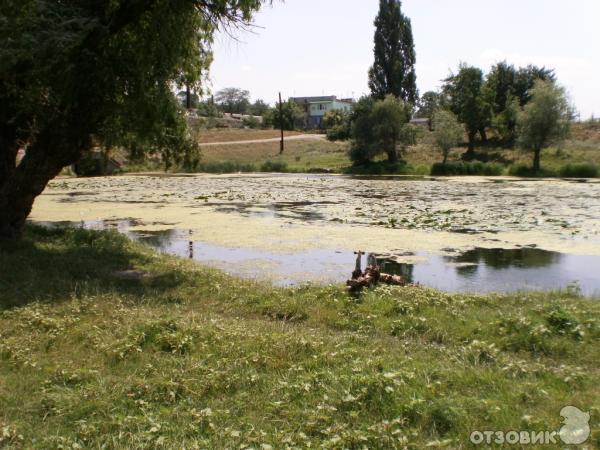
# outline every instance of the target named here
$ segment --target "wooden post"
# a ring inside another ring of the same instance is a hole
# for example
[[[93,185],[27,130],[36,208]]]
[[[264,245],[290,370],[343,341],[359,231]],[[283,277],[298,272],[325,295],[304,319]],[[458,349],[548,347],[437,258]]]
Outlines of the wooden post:
[[[281,133],[280,148],[280,155],[283,154],[284,150],[284,135],[283,114],[283,106],[282,101],[281,92],[279,92],[279,110],[280,118],[279,116],[280,122]]]

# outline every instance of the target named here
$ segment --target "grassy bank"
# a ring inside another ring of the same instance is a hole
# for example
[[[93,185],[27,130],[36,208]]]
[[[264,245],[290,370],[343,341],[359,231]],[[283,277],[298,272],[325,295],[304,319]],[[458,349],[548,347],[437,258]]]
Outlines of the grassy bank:
[[[406,164],[388,165],[382,156],[368,166],[352,167],[347,155],[348,142],[308,141],[290,141],[286,143],[286,150],[283,155],[279,156],[279,142],[270,142],[208,146],[202,147],[203,158],[199,171],[216,173],[266,171],[307,172],[325,169],[335,172],[361,174],[454,175],[502,175],[583,178],[592,178],[600,175],[600,130],[591,128],[585,124],[574,124],[572,138],[559,147],[545,149],[542,153],[542,172],[535,174],[531,171],[532,153],[518,149],[509,149],[495,144],[493,139],[476,149],[477,161],[462,163],[461,156],[467,150],[464,146],[453,149],[450,153],[449,164],[445,167],[440,165],[441,151],[436,147],[432,134],[422,129],[417,144],[405,149],[402,156]],[[210,130],[199,133],[200,142],[226,142],[277,137],[277,130]]]
[[[331,142],[324,140],[293,140],[285,143],[285,150],[283,155],[279,155],[279,142],[269,142],[249,144],[234,144],[202,147],[202,164],[206,166],[224,164],[229,164],[243,166],[252,166],[259,170],[268,162],[285,165],[287,171],[298,172],[306,172],[317,169],[329,169],[337,172],[349,164],[347,156],[347,144]]]
[[[592,413],[591,424],[599,424],[600,302],[579,298],[576,292],[503,295],[450,295],[423,288],[379,288],[351,298],[340,286],[281,289],[232,277],[181,259],[157,255],[115,233],[78,230],[50,231],[30,227],[23,243],[0,243],[0,448],[286,448],[380,448],[467,447],[471,430],[559,430],[559,409],[572,404]],[[600,445],[600,433],[595,429],[591,445]]]

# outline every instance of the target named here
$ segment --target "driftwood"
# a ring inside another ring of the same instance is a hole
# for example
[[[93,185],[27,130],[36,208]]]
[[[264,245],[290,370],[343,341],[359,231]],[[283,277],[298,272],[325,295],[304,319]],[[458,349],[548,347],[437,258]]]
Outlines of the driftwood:
[[[367,266],[364,273],[361,268],[361,259],[365,252],[359,251],[354,253],[357,255],[355,269],[352,273],[352,278],[346,282],[349,292],[357,292],[366,287],[374,286],[379,283],[401,286],[405,286],[409,284],[402,276],[383,273],[382,274],[376,260],[373,255],[369,255],[368,258]]]

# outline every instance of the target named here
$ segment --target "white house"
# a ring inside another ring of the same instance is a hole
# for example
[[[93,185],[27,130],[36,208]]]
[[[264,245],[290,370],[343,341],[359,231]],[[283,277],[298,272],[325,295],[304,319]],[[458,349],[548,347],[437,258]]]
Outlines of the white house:
[[[317,128],[321,127],[322,121],[324,116],[327,111],[337,110],[346,111],[351,111],[353,107],[353,99],[342,99],[338,100],[336,96],[322,96],[320,97],[293,97],[289,99],[295,103],[304,111],[306,118],[306,124],[307,128]]]

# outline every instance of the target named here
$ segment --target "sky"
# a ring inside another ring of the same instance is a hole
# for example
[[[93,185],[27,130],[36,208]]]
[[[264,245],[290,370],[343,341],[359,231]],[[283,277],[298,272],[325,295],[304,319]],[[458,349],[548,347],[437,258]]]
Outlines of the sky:
[[[531,64],[555,69],[559,83],[565,87],[582,119],[600,115],[600,0],[402,0],[402,11],[411,19],[417,59],[417,82],[420,93],[438,89],[442,80],[462,62],[480,67],[486,72],[494,63],[505,60],[516,66]],[[368,92],[368,70],[373,62],[373,22],[378,10],[379,0],[274,0],[272,6],[266,6],[257,14],[251,31],[240,30],[217,35],[214,48],[214,61],[210,74],[212,92],[225,87],[239,87],[250,91],[252,99],[262,99],[273,105],[280,90],[284,97],[330,95],[356,98]]]

